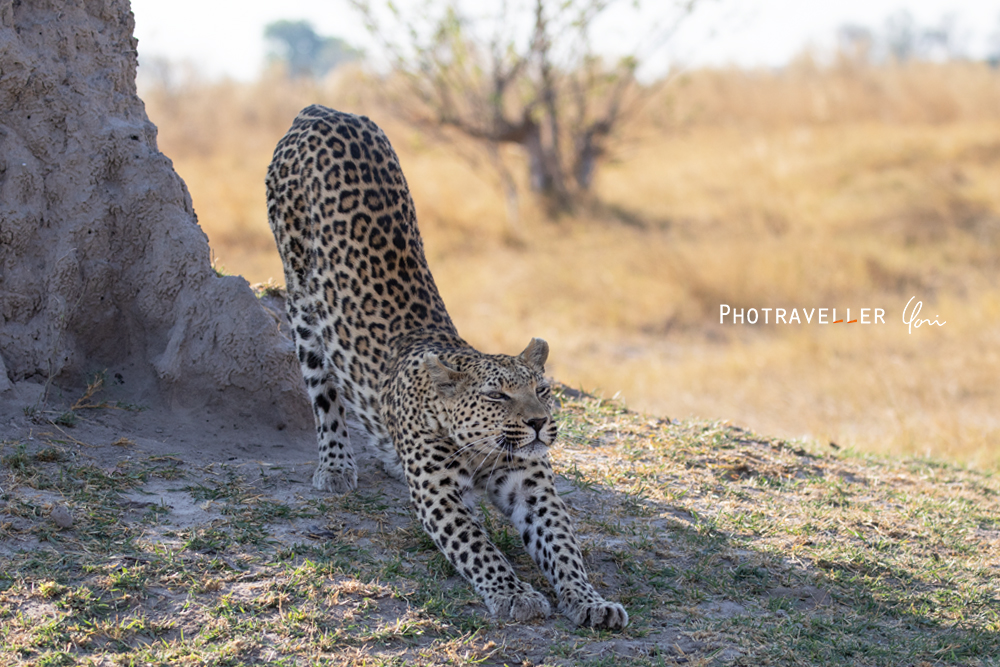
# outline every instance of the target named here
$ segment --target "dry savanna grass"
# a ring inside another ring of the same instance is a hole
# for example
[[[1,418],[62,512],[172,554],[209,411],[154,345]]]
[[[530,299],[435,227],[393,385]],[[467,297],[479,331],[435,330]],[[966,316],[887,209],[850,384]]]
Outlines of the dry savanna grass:
[[[663,420],[624,410],[621,404],[559,391],[561,442],[551,453],[559,492],[571,508],[590,578],[601,591],[627,606],[631,624],[619,634],[572,627],[562,617],[516,624],[491,618],[470,586],[449,565],[406,506],[406,487],[364,467],[359,490],[339,497],[310,491],[311,464],[264,461],[194,463],[177,456],[151,455],[135,443],[79,446],[51,427],[57,423],[40,414],[33,437],[0,441],[0,485],[4,489],[0,531],[0,663],[7,665],[510,665],[719,667],[723,665],[994,666],[1000,653],[1000,548],[1000,487],[996,476],[915,459],[864,457],[812,443],[778,440],[720,422]],[[515,530],[484,506],[483,525],[522,577],[552,599],[553,591],[526,553]],[[76,408],[87,421],[105,408]]]
[[[868,451],[941,456],[988,470],[1000,465],[996,378],[1000,373],[1000,73],[981,64],[959,63],[871,67],[845,61],[824,69],[805,59],[783,72],[695,71],[679,77],[651,100],[619,138],[612,159],[597,175],[595,201],[576,215],[551,222],[525,197],[518,244],[505,239],[504,207],[487,162],[469,163],[473,150],[458,140],[445,144],[393,118],[362,74],[346,70],[321,83],[291,83],[276,77],[253,84],[218,83],[142,89],[150,117],[160,127],[160,145],[185,180],[220,267],[256,282],[282,278],[267,225],[262,180],[273,147],[300,107],[316,102],[371,116],[385,128],[400,156],[415,199],[432,269],[460,331],[481,350],[514,352],[532,336],[548,338],[552,347],[551,372],[563,382],[621,396],[632,406],[665,415],[728,419],[774,435],[810,437]],[[720,304],[738,308],[831,308],[855,318],[862,307],[885,309],[885,325],[719,324]],[[921,318],[938,318],[947,324],[908,331],[901,313],[911,296],[924,302]],[[521,157],[511,150],[505,156],[515,170]]]

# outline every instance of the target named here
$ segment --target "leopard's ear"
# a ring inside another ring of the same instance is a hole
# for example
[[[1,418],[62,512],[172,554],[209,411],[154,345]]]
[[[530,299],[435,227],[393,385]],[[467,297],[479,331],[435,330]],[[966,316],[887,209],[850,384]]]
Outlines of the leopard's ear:
[[[465,373],[451,368],[444,364],[435,353],[428,353],[423,360],[423,364],[433,384],[442,396],[449,397],[455,394],[462,382],[466,377]]]
[[[548,344],[545,340],[538,338],[532,338],[531,342],[519,356],[520,359],[539,372],[544,372],[544,365],[547,359],[549,350]]]

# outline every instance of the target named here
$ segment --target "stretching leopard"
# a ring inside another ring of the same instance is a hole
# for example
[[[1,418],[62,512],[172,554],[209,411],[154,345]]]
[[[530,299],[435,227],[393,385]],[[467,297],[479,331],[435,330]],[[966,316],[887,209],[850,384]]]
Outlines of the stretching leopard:
[[[287,307],[299,360],[313,405],[319,444],[319,462],[312,481],[317,489],[340,493],[356,488],[357,475],[346,419],[353,414],[370,436],[371,444],[389,474],[405,481],[423,527],[455,568],[471,583],[494,615],[521,621],[550,614],[547,598],[519,579],[502,553],[491,543],[472,510],[472,491],[482,491],[516,526],[526,548],[556,590],[560,610],[576,624],[620,630],[629,622],[625,608],[602,598],[589,582],[566,506],[556,492],[547,452],[558,431],[550,413],[550,388],[543,374],[549,346],[536,337],[519,356],[487,355],[476,351],[458,335],[428,269],[409,191],[394,150],[380,128],[368,119],[314,105],[303,110],[278,144],[267,174],[268,216],[284,266],[288,294]]]

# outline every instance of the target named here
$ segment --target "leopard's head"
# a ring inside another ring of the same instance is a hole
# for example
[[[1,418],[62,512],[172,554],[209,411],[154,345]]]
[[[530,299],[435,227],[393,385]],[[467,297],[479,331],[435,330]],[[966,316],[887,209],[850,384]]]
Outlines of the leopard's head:
[[[467,353],[439,356],[431,353],[424,358],[424,366],[445,411],[451,438],[459,445],[484,451],[494,448],[517,456],[532,458],[543,456],[556,437],[557,429],[551,414],[552,403],[551,388],[544,375],[544,364],[548,355],[548,343],[535,337],[523,352],[516,356]]]

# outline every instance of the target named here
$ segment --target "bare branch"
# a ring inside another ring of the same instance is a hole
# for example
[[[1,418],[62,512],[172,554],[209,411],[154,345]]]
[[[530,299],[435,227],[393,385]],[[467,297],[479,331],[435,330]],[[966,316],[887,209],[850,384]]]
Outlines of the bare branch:
[[[557,211],[569,208],[575,195],[590,188],[596,168],[607,153],[616,131],[640,106],[652,89],[638,84],[635,75],[643,49],[657,48],[676,31],[679,20],[665,32],[645,30],[653,39],[637,39],[631,54],[612,64],[594,52],[591,35],[609,8],[625,0],[527,0],[530,16],[518,13],[509,0],[499,0],[499,13],[478,21],[462,12],[456,0],[441,8],[424,2],[418,15],[405,17],[390,3],[389,12],[408,37],[394,39],[380,22],[369,0],[349,0],[392,59],[393,67],[419,103],[407,113],[416,121],[450,128],[482,144],[500,178],[508,202],[517,200],[509,193],[514,183],[498,149],[501,144],[516,144],[526,152],[530,183]],[[679,5],[684,16],[690,12],[695,0],[685,0]]]

